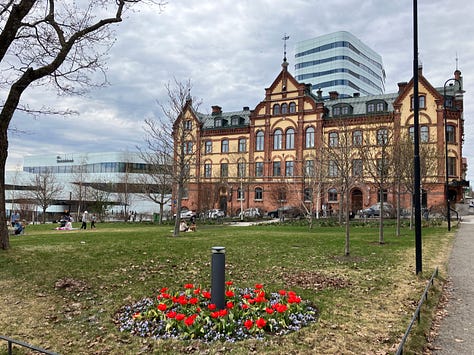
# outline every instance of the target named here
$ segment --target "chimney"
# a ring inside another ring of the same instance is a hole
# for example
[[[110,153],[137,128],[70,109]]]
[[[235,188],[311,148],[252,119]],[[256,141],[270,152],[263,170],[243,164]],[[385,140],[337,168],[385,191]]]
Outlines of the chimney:
[[[359,98],[360,97],[360,93],[359,92],[355,92],[354,94],[353,92],[353,97],[355,98]]]
[[[408,83],[406,82],[399,82],[398,85],[398,94],[399,94],[404,90]]]
[[[249,111],[249,107],[248,106],[244,106],[243,109],[243,111]]]
[[[212,115],[218,115],[222,113],[222,108],[220,106],[214,105],[216,106],[212,106]]]
[[[338,99],[339,95],[337,91],[333,91],[329,92],[329,94],[330,100],[334,100]]]
[[[455,79],[460,81],[461,79],[461,71],[457,69],[456,69],[454,73],[454,77]]]
[[[422,64],[419,64],[418,67],[418,75],[421,76],[422,76],[422,71],[423,67]]]
[[[321,88],[318,88],[317,93],[317,98],[320,100],[322,100],[322,92]]]

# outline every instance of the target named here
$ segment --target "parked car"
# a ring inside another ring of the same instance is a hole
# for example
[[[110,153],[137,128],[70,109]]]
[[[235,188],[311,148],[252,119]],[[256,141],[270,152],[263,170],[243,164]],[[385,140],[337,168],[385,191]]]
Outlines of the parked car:
[[[212,209],[208,211],[207,216],[208,218],[215,219],[224,217],[225,215],[224,211],[223,211],[219,209]]]
[[[241,217],[243,214],[243,217],[254,218],[261,217],[262,215],[262,214],[259,208],[249,208],[239,213],[239,217]]]
[[[196,216],[196,212],[195,212],[191,210],[185,209],[181,209],[180,216],[181,219],[189,219],[193,216]],[[176,214],[175,213],[173,217],[176,218]]]
[[[299,218],[304,216],[304,215],[303,211],[299,208],[294,206],[284,206],[275,210],[269,211],[267,215],[272,218],[281,218],[282,216],[290,218]]]
[[[380,203],[377,203],[365,209],[359,211],[359,215],[361,218],[365,218],[376,217],[380,216]],[[383,206],[384,213],[384,217],[389,217],[393,215],[394,213],[394,209],[392,205],[388,203],[384,203]]]

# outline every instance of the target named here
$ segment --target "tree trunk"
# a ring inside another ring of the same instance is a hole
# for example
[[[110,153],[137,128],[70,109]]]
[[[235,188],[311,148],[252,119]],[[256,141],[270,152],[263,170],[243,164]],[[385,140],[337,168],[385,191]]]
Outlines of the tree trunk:
[[[350,254],[350,221],[349,202],[349,198],[346,198],[345,205],[345,219],[346,223],[345,230],[345,256],[349,256]]]
[[[0,121],[1,125],[0,136],[1,134],[0,145],[0,186],[3,186],[0,190],[0,248],[6,250],[10,247],[8,230],[7,225],[6,209],[5,192],[5,175],[6,161],[8,154],[8,144],[7,131],[8,123],[5,128],[4,121]]]

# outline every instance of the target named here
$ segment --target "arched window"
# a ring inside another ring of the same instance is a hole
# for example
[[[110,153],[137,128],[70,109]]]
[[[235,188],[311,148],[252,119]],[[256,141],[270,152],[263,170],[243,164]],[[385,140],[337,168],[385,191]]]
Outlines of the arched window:
[[[282,136],[283,134],[281,129],[278,129],[274,131],[273,148],[275,150],[281,150],[282,148]]]
[[[281,106],[281,113],[283,114],[287,114],[288,112],[288,105],[285,103],[284,102]]]
[[[263,200],[263,189],[261,187],[257,187],[256,189],[255,187],[255,200],[261,200],[259,201]]]
[[[294,129],[291,128],[286,131],[286,140],[285,145],[286,149],[294,149],[294,141],[295,133]]]
[[[448,125],[446,128],[446,135],[447,135],[446,139],[448,143],[455,143],[455,127],[452,125]]]
[[[289,105],[289,112],[291,113],[295,113],[296,111],[296,104],[295,102],[291,102]]]
[[[278,104],[274,104],[273,109],[273,115],[279,115],[280,113],[280,105]]]
[[[262,131],[258,131],[256,135],[256,151],[263,151],[264,149],[264,132]]]
[[[208,161],[204,163],[204,177],[207,178],[211,178],[212,176],[212,162]]]
[[[338,133],[336,132],[333,132],[329,133],[329,146],[332,147],[337,147],[338,145]]]
[[[315,145],[315,131],[313,127],[309,127],[306,129],[305,136],[305,147],[308,148],[313,148]]]

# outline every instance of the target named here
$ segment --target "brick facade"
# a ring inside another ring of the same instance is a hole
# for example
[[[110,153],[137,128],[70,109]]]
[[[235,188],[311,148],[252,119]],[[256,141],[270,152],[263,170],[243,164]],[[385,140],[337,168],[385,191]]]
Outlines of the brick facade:
[[[212,114],[208,115],[196,112],[189,106],[179,120],[188,120],[192,128],[193,158],[190,168],[191,178],[187,185],[187,194],[182,201],[182,206],[200,212],[213,208],[223,209],[227,215],[236,215],[242,209],[256,207],[266,212],[284,205],[299,206],[314,211],[326,208],[338,212],[342,188],[336,176],[328,177],[331,163],[335,156],[318,160],[318,154],[333,144],[332,140],[341,139],[343,128],[354,137],[356,131],[365,139],[375,139],[381,129],[389,132],[391,149],[398,149],[399,139],[413,128],[413,82],[400,83],[397,93],[373,96],[361,96],[356,93],[350,98],[339,99],[336,93],[331,93],[331,100],[323,100],[320,92],[313,94],[309,85],[297,82],[287,69],[289,64],[284,60],[281,71],[269,88],[265,89],[265,98],[252,111],[247,107],[237,112],[223,112],[219,106],[212,106]],[[442,209],[446,200],[445,185],[445,120],[452,131],[448,145],[448,154],[450,158],[449,195],[453,201],[462,200],[467,164],[462,155],[463,134],[462,101],[454,96],[455,86],[462,83],[460,72],[456,70],[454,86],[436,89],[424,78],[420,69],[419,82],[420,108],[420,124],[423,143],[437,152],[433,166],[423,179],[422,186],[424,191],[422,205]],[[386,201],[396,206],[399,188],[393,178],[381,185],[367,172],[370,164],[363,150],[354,148],[351,159],[362,160],[362,176],[351,177],[349,189],[350,209],[354,212],[378,202],[380,185],[386,192]],[[359,144],[376,159],[381,148],[361,140]],[[308,175],[308,160],[319,161],[321,172],[318,176]],[[411,198],[410,191],[400,192],[401,206],[406,209],[410,208]],[[444,96],[451,100],[445,111]],[[394,172],[401,167],[391,166],[390,171]],[[176,138],[175,147],[183,145]]]

